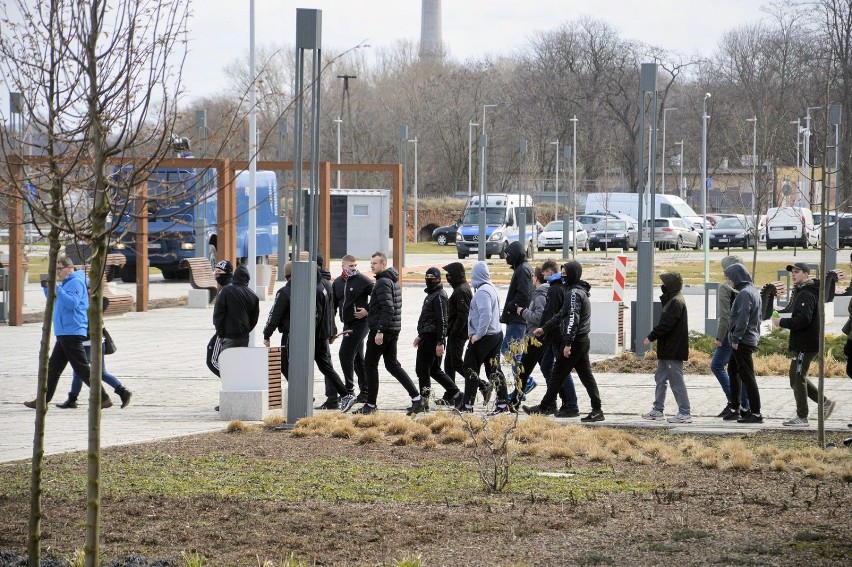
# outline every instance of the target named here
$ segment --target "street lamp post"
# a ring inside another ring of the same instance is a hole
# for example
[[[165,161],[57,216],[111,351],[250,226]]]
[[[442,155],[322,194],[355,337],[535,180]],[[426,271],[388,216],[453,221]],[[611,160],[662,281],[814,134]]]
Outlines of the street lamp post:
[[[556,160],[555,169],[556,173],[555,180],[555,192],[554,215],[554,220],[558,219],[558,202],[559,180],[559,141],[558,138],[555,142],[550,142],[551,146],[555,144],[556,148]],[[563,248],[567,244],[563,242]]]
[[[469,123],[469,154],[468,183],[468,201],[470,201],[472,194],[472,129],[474,126],[478,126],[480,125],[471,121]]]
[[[417,243],[419,238],[418,233],[419,228],[418,217],[418,139],[416,137],[407,141],[414,144],[414,217],[414,242]]]
[[[702,128],[702,152],[701,171],[703,187],[702,188],[702,195],[703,239],[704,261],[704,280],[705,284],[709,283],[710,270],[709,265],[709,245],[707,229],[707,199],[708,195],[707,180],[707,124],[709,117],[707,114],[707,102],[711,95],[710,93],[705,93],[703,101]]]
[[[572,170],[573,170],[572,196],[570,201],[571,207],[572,229],[572,241],[573,245],[571,250],[573,259],[576,259],[577,241],[576,214],[576,195],[577,173],[577,118],[575,114],[570,120],[573,124]],[[564,251],[563,245],[563,258],[567,259],[567,255]],[[563,230],[563,241],[565,235]]]
[[[337,164],[340,165],[341,161],[341,128],[342,120],[338,115],[338,118],[334,120],[337,128]],[[341,172],[338,168],[337,175],[337,189],[340,190],[341,188]]]
[[[796,124],[797,128],[796,155],[797,184],[797,192],[801,195],[801,173],[802,169],[801,167],[800,148],[801,146],[800,141],[803,130],[801,126],[801,119],[797,118],[797,121],[790,121],[790,124]],[[793,203],[786,203],[787,206]]]
[[[662,171],[661,194],[665,194],[666,164],[665,158],[666,146],[666,113],[669,111],[674,111],[679,109],[675,107],[671,107],[669,108],[663,108],[663,118],[662,141],[662,165],[663,163]]]
[[[679,172],[678,187],[678,195],[682,198],[684,197],[683,190],[683,181],[684,183],[683,174],[683,160],[684,144],[683,140],[679,141],[674,144],[680,146]]]
[[[757,226],[756,209],[756,164],[757,160],[756,143],[756,135],[757,119],[755,115],[754,117],[746,120],[746,122],[753,122],[753,138],[752,155],[751,159],[752,163],[752,199],[751,214],[754,225]]]

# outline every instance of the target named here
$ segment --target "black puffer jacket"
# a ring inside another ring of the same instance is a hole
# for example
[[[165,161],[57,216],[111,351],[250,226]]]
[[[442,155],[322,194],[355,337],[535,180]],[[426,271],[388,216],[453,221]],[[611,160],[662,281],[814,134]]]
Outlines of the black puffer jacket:
[[[402,303],[401,290],[398,283],[398,273],[395,268],[391,267],[376,275],[376,280],[370,297],[368,318],[367,318],[369,329],[377,332],[398,334],[401,330],[401,315]]]
[[[517,314],[517,307],[528,308],[534,290],[533,271],[526,259],[526,254],[523,244],[516,240],[508,245],[506,256],[506,261],[513,269],[513,274],[510,283],[503,311],[500,319],[500,323],[514,323],[525,324],[523,317]]]
[[[334,318],[335,313],[333,292],[330,271],[318,267],[316,294],[316,312],[315,335],[318,340],[326,340],[337,333],[337,329]]]
[[[560,313],[563,307],[565,301],[567,289],[563,283],[560,274],[555,274],[548,279],[550,286],[547,293],[547,297],[545,307],[541,319],[541,327],[545,331],[541,337],[542,342],[556,345],[560,344],[561,340],[560,324],[562,319]]]
[[[448,321],[448,299],[446,293],[443,289],[442,284],[438,283],[430,288],[425,289],[427,296],[424,301],[417,326],[417,330],[418,334],[433,334],[437,335],[439,339],[439,343],[443,344],[444,340],[447,335]]]
[[[465,269],[463,264],[459,262],[453,262],[443,267],[447,281],[452,286],[453,291],[448,300],[448,325],[447,336],[467,340],[468,336],[467,327],[468,317],[473,294],[472,290],[465,277]]]
[[[373,282],[366,276],[360,272],[345,279],[342,275],[336,278],[333,283],[333,289],[335,301],[335,307],[339,314],[341,321],[345,324],[358,320],[355,316],[355,308],[367,308],[369,299],[373,286]]]
[[[573,266],[569,266],[567,282],[568,285],[565,302],[567,309],[567,314],[563,317],[561,326],[562,340],[562,346],[570,345],[577,339],[588,337],[590,330],[591,313],[589,295],[590,285],[586,282],[579,279],[581,273],[577,274]],[[576,262],[569,262],[569,264],[576,264]]]
[[[213,314],[213,319],[217,335],[224,338],[242,338],[248,335],[256,325],[259,317],[259,300],[257,295],[248,288],[249,278],[248,270],[245,266],[241,265],[236,268],[231,284],[222,288],[217,297]]]
[[[819,348],[819,336],[820,330],[818,310],[820,282],[812,278],[799,285],[791,300],[794,304],[790,318],[783,318],[779,321],[779,325],[790,330],[789,349],[794,352],[817,352]]]
[[[278,330],[281,334],[285,336],[289,335],[290,315],[291,282],[287,280],[287,283],[276,292],[274,303],[269,315],[263,331],[264,340],[269,340],[274,332]]]
[[[662,360],[677,360],[684,361],[688,359],[688,317],[684,298],[681,292],[682,288],[682,279],[679,273],[667,272],[660,275],[663,285],[663,293],[660,297],[662,308],[659,322],[652,330],[648,337],[650,341],[658,341],[657,350],[657,359]]]

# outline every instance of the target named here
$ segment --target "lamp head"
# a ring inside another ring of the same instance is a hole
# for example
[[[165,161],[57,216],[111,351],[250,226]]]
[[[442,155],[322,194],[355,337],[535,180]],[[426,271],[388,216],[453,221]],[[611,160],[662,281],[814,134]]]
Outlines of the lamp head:
[[[711,93],[705,93],[704,99],[706,100],[707,99],[712,97]]]

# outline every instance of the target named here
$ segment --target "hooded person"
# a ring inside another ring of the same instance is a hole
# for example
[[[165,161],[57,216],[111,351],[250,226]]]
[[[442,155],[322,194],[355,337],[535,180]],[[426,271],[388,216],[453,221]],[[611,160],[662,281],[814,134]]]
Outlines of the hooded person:
[[[555,351],[555,360],[546,392],[539,405],[531,407],[522,407],[526,412],[532,414],[550,414],[555,412],[555,400],[572,370],[576,371],[590,398],[591,412],[580,420],[584,422],[592,422],[605,421],[599,391],[592,371],[589,357],[590,343],[589,335],[590,331],[591,312],[589,296],[590,287],[588,283],[582,280],[582,265],[576,261],[569,261],[561,266],[561,276],[562,284],[565,288],[565,299],[557,317],[558,345]],[[545,326],[553,324],[552,319]]]
[[[517,377],[519,364],[523,353],[521,345],[523,341],[526,329],[526,322],[518,312],[518,307],[525,308],[529,305],[534,289],[532,268],[527,261],[524,245],[519,241],[514,241],[508,245],[506,253],[506,261],[513,271],[503,310],[499,321],[507,326],[501,346],[501,354],[506,357],[508,352],[512,360],[513,375]]]
[[[724,275],[730,281],[733,288],[737,293],[731,306],[728,336],[733,352],[728,367],[731,395],[730,400],[733,405],[741,398],[741,387],[745,388],[750,405],[750,410],[741,409],[739,406],[733,407],[731,412],[722,418],[727,421],[736,420],[740,423],[762,423],[760,397],[754,372],[753,354],[758,345],[760,334],[761,310],[761,299],[758,291],[753,284],[751,277],[743,264],[735,262],[724,269]]]
[[[354,394],[355,378],[356,376],[359,390],[356,403],[365,403],[367,399],[366,373],[364,367],[364,344],[369,330],[366,318],[366,310],[374,282],[358,270],[357,259],[351,255],[346,255],[341,259],[342,271],[332,284],[335,306],[344,328],[338,355],[347,391]],[[363,309],[363,315],[359,318],[357,309]]]
[[[710,368],[720,385],[726,397],[726,407],[716,416],[722,418],[734,412],[733,407],[739,406],[747,410],[750,408],[747,395],[743,389],[741,393],[741,401],[736,404],[731,403],[730,384],[730,379],[726,368],[731,358],[733,350],[730,345],[728,334],[731,306],[736,292],[726,279],[719,287],[717,293],[717,330],[715,342],[715,348],[710,364]],[[721,265],[723,270],[732,265],[738,263],[743,264],[742,258],[735,255],[728,255],[721,260]]]
[[[292,289],[291,284],[292,262],[288,261],[284,264],[283,272],[286,284],[279,288],[275,294],[274,301],[263,330],[263,343],[268,349],[270,345],[270,340],[274,332],[278,331],[281,335],[281,372],[285,379],[288,379],[289,363],[289,342],[291,295]]]
[[[259,298],[249,287],[250,276],[247,267],[241,264],[235,270],[230,285],[225,285],[217,295],[213,313],[213,321],[216,332],[216,341],[213,347],[213,356],[211,364],[217,374],[219,370],[218,359],[222,352],[228,348],[248,346],[250,333],[256,325],[259,317]]]
[[[500,305],[497,291],[491,281],[488,266],[483,262],[477,262],[472,268],[471,279],[474,292],[468,319],[468,330],[469,344],[465,354],[462,373],[465,378],[465,390],[463,398],[459,402],[458,410],[471,413],[477,389],[487,383],[486,390],[488,395],[496,382],[498,393],[493,415],[509,413],[507,385],[499,364],[500,348],[503,336],[500,320]],[[486,371],[486,378],[480,379],[479,372],[484,364]]]
[[[660,300],[662,308],[659,321],[644,341],[646,347],[657,341],[657,367],[654,377],[656,385],[654,402],[650,411],[641,417],[650,420],[665,420],[664,409],[666,394],[669,384],[678,407],[678,413],[667,420],[671,423],[692,423],[690,403],[683,375],[683,363],[689,357],[688,327],[688,313],[682,291],[682,279],[679,273],[667,272],[660,275],[662,283]]]
[[[467,329],[468,318],[473,292],[466,278],[465,266],[460,262],[453,262],[442,267],[446,274],[446,282],[453,288],[448,300],[448,325],[445,348],[444,365],[444,370],[448,377],[455,383],[455,374],[462,372],[464,348],[468,338]],[[449,392],[445,392],[444,396],[436,401],[436,405],[457,405],[454,399],[449,398]]]
[[[417,335],[413,344],[417,351],[415,368],[419,383],[420,393],[423,398],[423,409],[428,409],[428,402],[431,391],[431,378],[435,379],[445,390],[444,398],[458,402],[462,394],[457,386],[441,368],[441,359],[445,351],[445,343],[448,326],[448,299],[441,282],[441,272],[437,267],[431,267],[426,271],[424,292],[426,293],[417,325]]]
[[[216,263],[214,267],[214,277],[220,287],[223,287],[231,283],[234,271],[231,261],[223,260]]]

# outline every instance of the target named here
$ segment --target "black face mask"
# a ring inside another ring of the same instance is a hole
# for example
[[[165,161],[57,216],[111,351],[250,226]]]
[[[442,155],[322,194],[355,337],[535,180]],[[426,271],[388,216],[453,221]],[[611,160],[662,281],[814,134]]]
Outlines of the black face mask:
[[[661,285],[661,290],[663,294],[667,293],[668,291],[666,285],[662,284],[664,285]]]
[[[440,283],[439,281],[432,279],[427,279],[425,280],[426,290],[430,291],[436,288]]]
[[[218,284],[223,287],[228,284],[229,284],[232,278],[232,276],[224,273],[219,275],[215,278]]]

